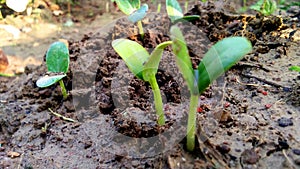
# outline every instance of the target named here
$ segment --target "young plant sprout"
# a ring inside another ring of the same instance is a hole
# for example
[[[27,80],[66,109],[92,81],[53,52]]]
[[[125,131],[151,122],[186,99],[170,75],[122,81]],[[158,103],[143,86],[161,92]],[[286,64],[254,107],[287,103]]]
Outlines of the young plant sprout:
[[[187,46],[181,31],[177,26],[172,26],[170,31],[172,40],[173,41],[172,46],[173,52],[176,56],[176,62],[186,82],[190,92],[190,105],[187,128],[187,148],[189,151],[193,151],[195,144],[196,122],[196,115],[198,103],[198,97],[210,84],[242,58],[245,55],[252,50],[252,46],[250,41],[243,37],[232,37],[226,38],[218,42],[210,48],[195,71],[192,67],[192,63],[189,55]]]
[[[176,23],[182,21],[191,21],[199,19],[199,17],[198,15],[194,15],[184,16],[183,12],[182,11],[182,7],[181,9],[180,5],[177,0],[166,0],[166,7],[167,13],[169,17],[170,18],[172,23]],[[186,0],[185,7],[187,11],[187,7],[188,5]]]
[[[250,6],[250,10],[251,9],[255,10],[266,16],[270,15],[276,11],[277,7],[276,1],[272,0],[258,0],[254,5]]]
[[[160,44],[154,49],[150,56],[145,48],[136,42],[126,39],[118,39],[111,42],[114,49],[120,56],[125,62],[129,69],[135,76],[144,81],[149,82],[150,86],[151,86],[154,97],[154,101],[155,105],[156,113],[158,116],[158,125],[164,125],[165,121],[163,109],[163,105],[160,90],[155,76],[158,70],[159,63],[161,59],[163,51],[168,45],[172,44],[172,41],[167,41]]]
[[[300,66],[292,66],[288,69],[292,71],[300,72]]]
[[[143,40],[144,35],[143,26],[142,27],[142,22],[141,20],[145,17],[148,10],[148,5],[146,4],[140,5],[140,0],[115,0],[116,3],[120,10],[127,15],[129,15],[128,18],[131,22],[136,23],[137,21],[138,30],[139,28],[139,33]]]
[[[65,100],[68,96],[65,86],[62,79],[65,77],[69,67],[70,58],[69,57],[69,52],[67,46],[62,42],[54,42],[49,48],[46,54],[46,63],[49,74],[44,76],[37,80],[36,85],[39,87],[44,88],[52,85],[58,82],[61,88],[63,96]]]

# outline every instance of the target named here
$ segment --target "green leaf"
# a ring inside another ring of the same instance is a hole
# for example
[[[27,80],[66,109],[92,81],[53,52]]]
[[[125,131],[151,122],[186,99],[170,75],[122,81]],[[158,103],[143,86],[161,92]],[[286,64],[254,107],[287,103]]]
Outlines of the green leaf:
[[[176,62],[179,68],[180,72],[182,72],[184,78],[187,83],[189,89],[193,94],[197,93],[197,89],[195,89],[194,71],[192,67],[192,62],[191,62],[187,46],[183,36],[180,30],[177,26],[172,26],[170,31],[171,33],[171,38],[173,42],[172,45],[173,52],[176,56]]]
[[[250,6],[250,10],[251,9],[258,11],[264,15],[271,15],[277,8],[276,1],[272,0],[258,0],[254,5]]]
[[[55,42],[52,44],[51,45],[46,54],[46,64],[49,72],[61,72],[65,73],[68,71],[70,59],[69,56],[69,52],[67,46],[62,42]]]
[[[173,22],[178,19],[182,18],[183,17],[183,13],[181,8],[180,5],[177,0],[166,0],[166,5],[167,13],[171,20]]]
[[[149,81],[151,76],[155,76],[157,72],[160,60],[161,60],[162,55],[163,51],[167,46],[172,44],[172,41],[167,41],[160,44],[155,48],[151,54],[149,59],[144,66],[143,74],[143,78],[145,81]]]
[[[264,2],[264,0],[258,0],[256,3],[250,6],[250,9],[258,11],[260,11],[262,6]]]
[[[132,6],[133,7],[137,9],[141,8],[140,7],[140,0],[129,0]]]
[[[298,66],[291,66],[289,69],[289,70],[294,71],[300,72],[300,67]]]
[[[131,14],[136,10],[140,8],[140,0],[116,0],[115,3],[116,1],[117,5],[121,11],[127,15],[130,15]]]
[[[117,39],[112,42],[112,45],[114,49],[120,56],[125,62],[128,67],[133,73],[134,75],[143,80],[143,77],[142,72],[144,68],[144,63],[148,60],[150,56],[148,52],[141,45],[136,42],[126,39]]]
[[[213,45],[205,55],[198,67],[199,75],[198,81],[198,85],[199,93],[202,93],[209,85],[211,83],[221,75],[227,71],[228,70],[245,55],[251,51],[252,50],[252,46],[250,41],[243,37],[230,37],[222,40]]]
[[[37,86],[42,88],[50,86],[54,84],[60,80],[67,75],[65,75],[65,74],[63,75],[47,76],[45,76],[37,80],[36,83]]]
[[[173,21],[173,24],[175,24],[179,22],[189,22],[197,20],[199,20],[200,16],[198,15],[190,15],[188,16],[184,16],[181,18],[177,19]]]
[[[128,18],[130,21],[134,23],[141,20],[146,16],[148,10],[148,6],[149,5],[145,4],[140,7],[142,8],[140,8],[136,11],[129,15]]]

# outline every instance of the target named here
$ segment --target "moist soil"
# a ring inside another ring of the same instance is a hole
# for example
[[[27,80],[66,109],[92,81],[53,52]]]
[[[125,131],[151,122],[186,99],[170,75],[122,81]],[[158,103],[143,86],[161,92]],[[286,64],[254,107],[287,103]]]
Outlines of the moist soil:
[[[71,63],[67,78],[63,79],[69,94],[67,99],[63,101],[59,85],[54,85],[48,88],[38,88],[35,83],[46,71],[46,65],[34,66],[27,66],[23,74],[12,78],[1,77],[0,86],[0,168],[172,168],[300,168],[300,128],[299,73],[287,70],[292,65],[299,65],[300,48],[299,50],[300,39],[299,8],[294,8],[280,15],[264,17],[258,14],[250,15],[235,14],[226,4],[209,2],[196,5],[186,14],[200,15],[200,19],[187,23],[177,23],[183,32],[188,45],[194,68],[199,64],[205,52],[215,43],[223,38],[236,35],[248,37],[253,44],[253,51],[215,82],[200,96],[197,117],[197,126],[196,149],[191,153],[185,149],[185,135],[189,98],[189,93],[182,77],[177,68],[169,46],[164,52],[157,76],[158,83],[162,92],[166,122],[164,126],[157,126],[152,93],[149,84],[133,76],[111,45],[112,40],[120,38],[130,39],[142,44],[150,53],[159,43],[170,40],[169,29],[172,24],[165,14],[150,13],[143,21],[145,35],[142,40],[137,28],[125,18],[119,19],[93,33],[88,33],[79,41],[68,40]]]

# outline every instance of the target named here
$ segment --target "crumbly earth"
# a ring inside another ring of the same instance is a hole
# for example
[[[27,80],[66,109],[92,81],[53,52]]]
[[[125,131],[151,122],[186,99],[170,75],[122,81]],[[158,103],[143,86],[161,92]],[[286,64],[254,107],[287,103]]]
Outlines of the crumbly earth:
[[[253,51],[220,78],[199,97],[199,105],[197,117],[197,142],[195,151],[187,152],[184,146],[189,94],[183,79],[176,66],[170,47],[164,51],[157,76],[158,82],[163,95],[164,109],[166,116],[166,126],[157,126],[153,102],[153,96],[149,85],[132,75],[122,60],[111,46],[112,39],[125,38],[137,41],[149,51],[153,50],[159,43],[169,40],[169,29],[172,24],[166,15],[150,14],[143,20],[145,35],[143,41],[138,34],[137,28],[125,18],[120,19],[94,33],[86,34],[81,41],[69,41],[70,69],[64,81],[70,94],[67,100],[63,100],[59,86],[55,85],[44,89],[38,88],[35,84],[36,80],[47,71],[45,64],[38,66],[29,66],[25,68],[25,73],[14,78],[0,78],[0,168],[172,168],[300,168],[300,128],[299,73],[287,70],[292,65],[299,65],[300,48],[299,50],[300,39],[299,8],[291,10],[281,16],[241,15],[229,13],[222,3],[201,3],[192,8],[187,14],[200,15],[200,19],[189,23],[179,23],[188,44],[194,67],[196,68],[204,54],[212,44],[226,37],[236,35],[249,37],[253,45]],[[75,122],[54,115],[49,109],[65,117],[75,120]]]

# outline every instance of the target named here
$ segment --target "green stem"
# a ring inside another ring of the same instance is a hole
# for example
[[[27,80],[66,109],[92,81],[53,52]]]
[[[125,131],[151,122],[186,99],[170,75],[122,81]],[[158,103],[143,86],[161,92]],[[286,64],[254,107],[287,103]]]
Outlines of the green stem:
[[[155,76],[151,76],[149,80],[150,85],[152,89],[154,97],[154,101],[155,105],[156,113],[158,116],[158,124],[160,125],[164,125],[165,123],[163,108],[163,106],[162,99],[159,87],[157,83],[156,78]]]
[[[157,13],[160,13],[161,9],[161,3],[159,3],[157,7]]]
[[[137,24],[139,31],[140,36],[141,34],[141,38],[143,41],[144,37],[144,32],[143,28],[142,21],[138,21]]]
[[[188,2],[189,4],[188,0],[186,0],[185,3],[184,7],[185,9],[185,13],[189,12],[188,11]]]
[[[190,104],[190,108],[188,117],[187,134],[186,139],[187,137],[187,150],[189,151],[193,151],[195,146],[195,142],[196,126],[197,113],[198,99],[198,95],[192,94],[191,93]]]
[[[59,82],[61,89],[63,97],[63,99],[67,99],[68,95],[64,84],[63,81],[64,80],[59,80]]]
[[[17,75],[13,74],[10,74],[0,73],[0,76],[7,77],[13,77]]]
[[[243,8],[246,9],[246,4],[247,0],[243,0]]]

